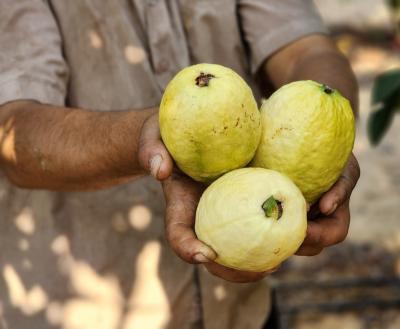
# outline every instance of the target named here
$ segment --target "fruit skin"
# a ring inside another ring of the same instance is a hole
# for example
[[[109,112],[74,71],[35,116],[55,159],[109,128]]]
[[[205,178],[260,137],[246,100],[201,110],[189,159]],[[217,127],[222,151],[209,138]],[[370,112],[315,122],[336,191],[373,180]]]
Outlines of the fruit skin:
[[[258,146],[261,135],[260,113],[256,102],[250,88],[242,78],[231,69],[216,64],[198,64],[186,68],[179,72],[168,84],[161,101],[159,113],[159,120],[162,139],[168,150],[181,170],[197,181],[209,183],[224,173],[237,168],[243,167],[251,161]],[[196,85],[196,80],[202,72],[205,75],[210,74],[214,76],[203,86]]]
[[[355,134],[355,119],[349,102],[337,91],[313,81],[297,81],[284,86],[278,90],[267,100],[262,104],[261,113],[263,131],[261,141],[251,165],[257,167],[262,167],[277,170],[289,176],[303,193],[306,199],[310,204],[314,202],[337,181],[346,164],[354,144]]]
[[[258,272],[263,272],[274,268],[295,253],[305,238],[307,225],[306,210],[306,202],[301,192],[289,178],[275,171],[261,168],[242,168],[227,173],[211,184],[204,192],[197,207],[195,229],[197,237],[212,248],[217,254],[216,262],[222,265],[239,270]],[[265,215],[262,205],[271,195],[277,200],[282,202],[282,216],[276,220]]]

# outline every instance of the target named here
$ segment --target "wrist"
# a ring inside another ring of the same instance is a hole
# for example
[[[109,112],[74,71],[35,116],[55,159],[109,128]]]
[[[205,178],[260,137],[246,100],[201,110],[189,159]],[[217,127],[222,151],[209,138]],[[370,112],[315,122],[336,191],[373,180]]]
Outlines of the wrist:
[[[145,122],[157,112],[158,108],[148,108],[150,109],[138,110],[131,110],[111,113],[111,118],[106,119],[111,119],[109,136],[111,143],[110,151],[114,153],[114,156],[108,157],[113,165],[117,175],[122,176],[133,176],[146,174],[145,168],[140,164],[138,155],[140,147],[140,140]]]

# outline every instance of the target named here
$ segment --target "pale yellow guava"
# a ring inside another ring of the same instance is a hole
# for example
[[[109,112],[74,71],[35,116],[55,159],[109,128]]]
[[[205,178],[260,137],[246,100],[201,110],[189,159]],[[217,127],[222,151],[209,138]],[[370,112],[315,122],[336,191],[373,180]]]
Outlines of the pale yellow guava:
[[[313,203],[336,182],[348,159],[353,147],[355,136],[355,123],[353,113],[349,101],[338,92],[325,85],[312,81],[298,81],[283,86],[261,105],[261,120],[263,129],[261,141],[251,165],[255,167],[262,167],[279,171],[290,177],[300,189],[309,203]]]
[[[216,263],[235,269],[256,272],[263,272],[274,268],[295,253],[305,238],[307,224],[306,211],[306,202],[301,192],[290,179],[276,171],[260,168],[242,168],[227,173],[211,184],[204,192],[197,207],[195,229],[197,237],[212,248],[217,254]]]
[[[249,163],[253,157],[260,140],[261,132],[260,114],[251,89],[242,78],[231,69],[216,64],[199,64],[182,69],[169,83],[163,95],[159,112],[159,120],[162,139],[164,143],[180,169],[195,180],[208,183],[228,171],[242,167]]]

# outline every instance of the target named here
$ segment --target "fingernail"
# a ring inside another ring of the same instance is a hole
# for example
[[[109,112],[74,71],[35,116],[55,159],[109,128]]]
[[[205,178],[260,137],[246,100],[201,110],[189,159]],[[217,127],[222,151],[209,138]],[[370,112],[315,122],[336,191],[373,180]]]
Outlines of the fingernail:
[[[332,215],[330,214],[334,213],[338,206],[338,204],[336,203],[334,203],[331,209],[329,209],[331,210],[327,212],[327,215]]]
[[[216,259],[217,255],[211,248],[205,245],[204,245],[200,247],[198,251],[198,254],[201,254],[206,257],[208,261],[212,261]]]
[[[195,261],[201,263],[206,263],[211,261],[201,253],[198,253],[194,255],[193,258]]]
[[[159,170],[160,170],[161,165],[162,161],[162,159],[161,155],[157,154],[151,158],[150,161],[150,172],[153,177],[157,179]]]

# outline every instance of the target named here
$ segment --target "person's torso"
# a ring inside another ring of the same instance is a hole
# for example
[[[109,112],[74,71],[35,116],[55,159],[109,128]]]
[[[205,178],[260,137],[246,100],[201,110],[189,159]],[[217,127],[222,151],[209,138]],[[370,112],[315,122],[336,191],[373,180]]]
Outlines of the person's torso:
[[[48,328],[100,329],[189,328],[198,317],[194,300],[197,293],[193,278],[194,267],[183,262],[167,247],[163,232],[163,214],[164,204],[160,184],[149,178],[143,178],[134,182],[102,191],[78,193],[56,193],[44,191],[25,191],[11,186],[4,177],[0,177],[1,240],[0,245],[3,274],[1,294],[9,297],[10,302],[3,305],[10,315],[3,321],[8,321],[10,329]],[[48,0],[49,5],[57,21],[63,42],[63,51],[70,73],[66,105],[96,110],[115,110],[140,109],[158,105],[166,84],[182,68],[193,63],[210,62],[229,66],[250,82],[246,53],[237,17],[235,0],[82,0],[78,1]],[[207,319],[217,319],[204,323],[206,329],[242,328],[253,320],[235,313],[253,306],[253,315],[265,312],[268,296],[264,285],[232,285],[200,271],[202,286],[203,310]],[[258,287],[258,291],[245,306],[241,301],[241,291],[244,295]],[[265,297],[265,305],[257,302]],[[236,324],[230,324],[233,314]]]
[[[236,0],[117,0],[113,1],[91,0],[75,1],[51,0],[52,8],[58,22],[62,36],[64,53],[70,69],[70,76],[68,101],[69,105],[101,110],[139,109],[158,105],[163,91],[171,78],[181,69],[191,64],[206,62],[221,64],[233,69],[250,82],[247,59],[238,20]]]

